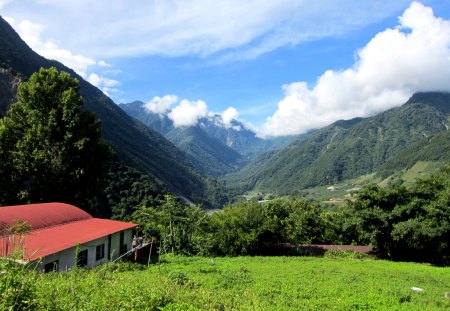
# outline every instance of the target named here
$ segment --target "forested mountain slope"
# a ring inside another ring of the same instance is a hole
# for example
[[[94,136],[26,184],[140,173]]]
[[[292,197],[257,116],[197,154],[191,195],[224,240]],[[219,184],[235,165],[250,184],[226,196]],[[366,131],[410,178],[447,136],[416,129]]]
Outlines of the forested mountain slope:
[[[17,78],[25,80],[34,72],[41,68],[55,67],[59,70],[65,71],[80,81],[80,92],[84,99],[84,108],[95,113],[102,123],[102,133],[106,140],[110,143],[121,162],[128,166],[133,167],[147,174],[158,183],[162,181],[166,187],[175,193],[183,196],[196,203],[202,203],[208,206],[219,206],[226,201],[216,182],[204,176],[195,170],[187,161],[184,155],[171,143],[165,139],[162,135],[129,116],[98,89],[84,80],[72,70],[58,62],[45,59],[30,49],[7,22],[0,17],[0,68],[14,76],[13,80],[3,78],[10,76],[0,74],[1,85],[12,85],[12,81]],[[0,113],[6,110],[12,101],[1,100],[0,105]]]
[[[329,184],[352,178],[373,172],[385,165],[383,169],[385,173],[389,170],[403,168],[412,165],[414,161],[430,159],[450,160],[447,138],[450,125],[450,94],[434,92],[416,94],[403,106],[386,111],[370,118],[336,122],[303,138],[293,142],[285,148],[279,151],[265,154],[238,173],[230,175],[227,179],[228,186],[243,191],[253,190],[270,191],[282,194],[291,194],[297,190],[315,186]]]
[[[137,101],[130,103],[118,105],[132,117],[137,119],[162,134],[172,142],[187,155],[193,165],[209,176],[221,176],[241,168],[259,155],[271,149],[277,149],[293,139],[292,137],[281,138],[265,140],[260,138],[252,131],[246,128],[244,124],[237,120],[231,120],[231,124],[226,127],[223,123],[220,115],[211,116],[200,119],[197,125],[186,127],[175,127],[172,121],[166,115],[162,115],[148,111],[143,102]]]
[[[175,128],[166,134],[165,137],[175,144],[180,150],[184,152],[194,166],[202,172],[208,175],[217,177],[236,170],[240,167],[240,163],[242,163],[242,156],[237,152],[231,148],[223,144],[217,139],[210,136],[198,126]]]

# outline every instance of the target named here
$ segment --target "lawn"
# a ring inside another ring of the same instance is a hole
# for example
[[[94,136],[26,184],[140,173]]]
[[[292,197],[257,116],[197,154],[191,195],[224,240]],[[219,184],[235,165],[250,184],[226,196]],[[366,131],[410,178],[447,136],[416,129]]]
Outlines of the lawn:
[[[161,265],[153,264],[148,268],[138,265],[107,265],[88,271],[35,275],[38,300],[42,308],[56,310],[242,310],[450,310],[450,299],[445,297],[445,292],[450,292],[450,268],[435,267],[413,263],[398,263],[380,260],[344,258],[294,257],[245,257],[223,258],[181,257],[163,257]],[[422,292],[413,291],[412,287],[422,288]]]

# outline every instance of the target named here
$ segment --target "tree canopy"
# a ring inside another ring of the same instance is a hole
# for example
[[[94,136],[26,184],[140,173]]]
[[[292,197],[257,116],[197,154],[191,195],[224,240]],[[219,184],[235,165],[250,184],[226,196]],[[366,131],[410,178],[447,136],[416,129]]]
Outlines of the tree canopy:
[[[18,91],[18,102],[12,105],[4,118],[0,120],[0,190],[0,204],[5,205],[33,202],[60,201],[78,205],[89,211],[90,201],[94,200],[99,191],[110,164],[111,152],[109,147],[102,138],[100,124],[93,113],[82,110],[83,100],[79,93],[79,81],[70,77],[67,72],[58,72],[56,68],[41,69],[20,85]]]

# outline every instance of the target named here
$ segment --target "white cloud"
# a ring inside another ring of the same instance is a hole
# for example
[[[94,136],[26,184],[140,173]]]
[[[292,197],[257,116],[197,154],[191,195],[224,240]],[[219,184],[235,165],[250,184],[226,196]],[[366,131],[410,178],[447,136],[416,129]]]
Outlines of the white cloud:
[[[102,67],[111,67],[111,65],[102,60],[101,60],[97,62],[98,65]]]
[[[42,40],[42,32],[46,29],[43,25],[32,22],[28,20],[24,20],[16,24],[13,18],[9,20],[14,22],[13,25],[23,40],[34,50],[39,54],[47,58],[57,60],[75,71],[84,78],[87,78],[87,71],[89,66],[97,65],[97,62],[91,58],[78,54],[74,54],[68,50],[58,47],[57,44],[50,40]]]
[[[156,96],[155,96],[151,101],[144,105],[144,108],[148,111],[152,113],[163,115],[167,114],[167,113],[170,109],[172,105],[176,104],[178,101],[178,97],[174,95],[166,95],[162,97]]]
[[[340,119],[348,119],[359,116],[368,116],[404,103],[415,91],[450,90],[450,21],[435,17],[431,9],[414,1],[399,19],[399,25],[395,28],[378,33],[368,44],[357,53],[357,60],[352,68],[339,71],[328,70],[318,80],[312,89],[304,81],[283,85],[285,96],[278,104],[278,109],[266,122],[260,132],[260,136],[275,136],[299,134],[310,129],[322,127]]]
[[[230,128],[232,125],[232,120],[237,119],[239,114],[238,115],[238,111],[233,107],[228,107],[223,113],[222,111],[221,117],[224,124],[226,128]]]
[[[201,119],[207,119],[215,123],[218,127],[231,128],[237,131],[243,130],[240,126],[232,126],[232,120],[237,119],[238,113],[236,109],[232,107],[228,108],[220,114],[210,111],[209,110],[207,104],[201,100],[192,101],[187,99],[180,100],[176,95],[166,95],[162,97],[156,96],[143,106],[148,112],[165,116],[172,120],[175,127],[194,126],[198,124]]]
[[[205,102],[200,100],[196,101],[182,100],[179,105],[174,108],[168,113],[168,117],[174,122],[174,127],[188,126],[192,126],[197,124],[199,119],[208,116],[208,110],[207,106]]]
[[[94,73],[91,73],[88,78],[88,81],[92,84],[98,87],[107,87],[109,88],[114,87],[120,84],[119,81],[103,77],[101,77]]]
[[[117,99],[118,102],[122,102],[123,101],[121,98],[121,97],[124,93],[123,91],[117,88],[102,87],[104,88],[100,89],[109,97]]]
[[[77,54],[74,54],[70,51],[66,49],[60,48],[57,44],[50,40],[44,40],[42,37],[43,32],[46,30],[45,26],[26,20],[18,22],[13,18],[9,17],[5,17],[5,20],[13,26],[25,42],[35,51],[39,54],[49,59],[57,60],[72,69],[89,82],[102,90],[106,95],[122,93],[119,89],[113,88],[120,84],[119,81],[104,77],[92,72],[88,73],[94,67],[110,67],[111,65],[102,60],[100,61],[96,61],[92,58]]]
[[[344,33],[381,20],[404,6],[409,0],[386,1],[382,0],[361,1],[347,0],[316,0],[312,1],[298,0],[229,0],[225,1],[205,0],[180,1],[176,0],[155,1],[99,0],[68,0],[37,2],[33,0],[22,0],[14,5],[6,5],[7,13],[20,15],[24,19],[29,19],[46,25],[60,44],[70,50],[100,58],[105,58],[138,55],[167,55],[171,56],[190,55],[207,56],[218,52],[223,59],[252,58],[286,45],[295,45],[306,41],[341,35]]]
[[[111,96],[120,94],[121,96],[122,92],[118,89],[114,87],[119,86],[120,82],[119,81],[103,77],[100,76],[95,73],[91,73],[88,77],[87,80],[92,84],[103,91],[107,96]]]

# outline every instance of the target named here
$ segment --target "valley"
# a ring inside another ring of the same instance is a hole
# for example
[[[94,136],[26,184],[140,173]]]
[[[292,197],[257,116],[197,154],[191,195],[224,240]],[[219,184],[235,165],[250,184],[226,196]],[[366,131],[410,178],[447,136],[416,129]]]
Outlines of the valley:
[[[4,86],[11,85],[11,90],[6,97],[10,98],[19,77],[26,77],[39,68],[53,66],[67,71],[80,80],[80,91],[85,100],[85,109],[95,112],[101,121],[103,134],[114,149],[116,168],[135,169],[154,183],[152,195],[143,188],[136,192],[153,196],[167,191],[185,198],[191,202],[216,209],[246,193],[266,193],[273,197],[288,196],[298,196],[310,199],[327,200],[334,198],[336,193],[321,190],[334,185],[361,184],[357,180],[369,174],[375,174],[371,182],[380,183],[388,181],[398,183],[408,179],[400,176],[420,161],[448,162],[450,158],[449,135],[450,115],[449,111],[450,95],[446,93],[432,92],[416,94],[399,108],[394,108],[371,117],[340,121],[302,135],[267,139],[258,138],[257,134],[234,118],[227,125],[218,113],[199,120],[195,126],[175,127],[171,118],[148,110],[143,102],[136,101],[128,104],[115,105],[109,98],[68,68],[57,62],[46,60],[32,51],[6,23],[2,20],[2,38],[9,38],[2,42],[2,66],[11,73],[0,76]],[[112,211],[105,210],[103,214],[128,214],[123,204],[128,199],[108,194]],[[338,186],[342,189],[336,199],[341,200],[352,187]],[[11,99],[2,101],[1,111],[6,111]],[[135,204],[139,204],[145,196],[129,198]],[[108,208],[99,206],[98,210]]]
[[[56,41],[44,37],[45,33],[57,34],[59,29],[4,15],[0,16],[0,209],[7,206],[0,222],[0,310],[450,310],[450,290],[450,20],[433,15],[433,9],[413,0],[407,9],[402,1],[365,3],[359,2],[317,4],[313,1],[252,3],[208,2],[159,1],[149,4],[99,1],[71,16],[80,2],[31,1],[20,9],[41,8],[35,19],[57,4],[59,13],[70,7],[70,15],[49,15],[46,22],[59,21],[61,28],[77,24]],[[28,222],[8,212],[33,208]],[[22,7],[18,1],[0,1],[0,9]],[[73,232],[48,230],[75,224]],[[34,207],[33,203],[46,203],[45,214]],[[43,256],[30,257],[43,248],[51,249]],[[449,5],[430,1],[441,11]],[[106,227],[85,225],[89,219]],[[127,33],[120,41],[115,30]],[[365,31],[374,31],[369,37],[359,37]],[[73,209],[55,209],[59,206],[73,205]],[[41,238],[30,239],[40,229]],[[61,257],[68,263],[63,270]]]

